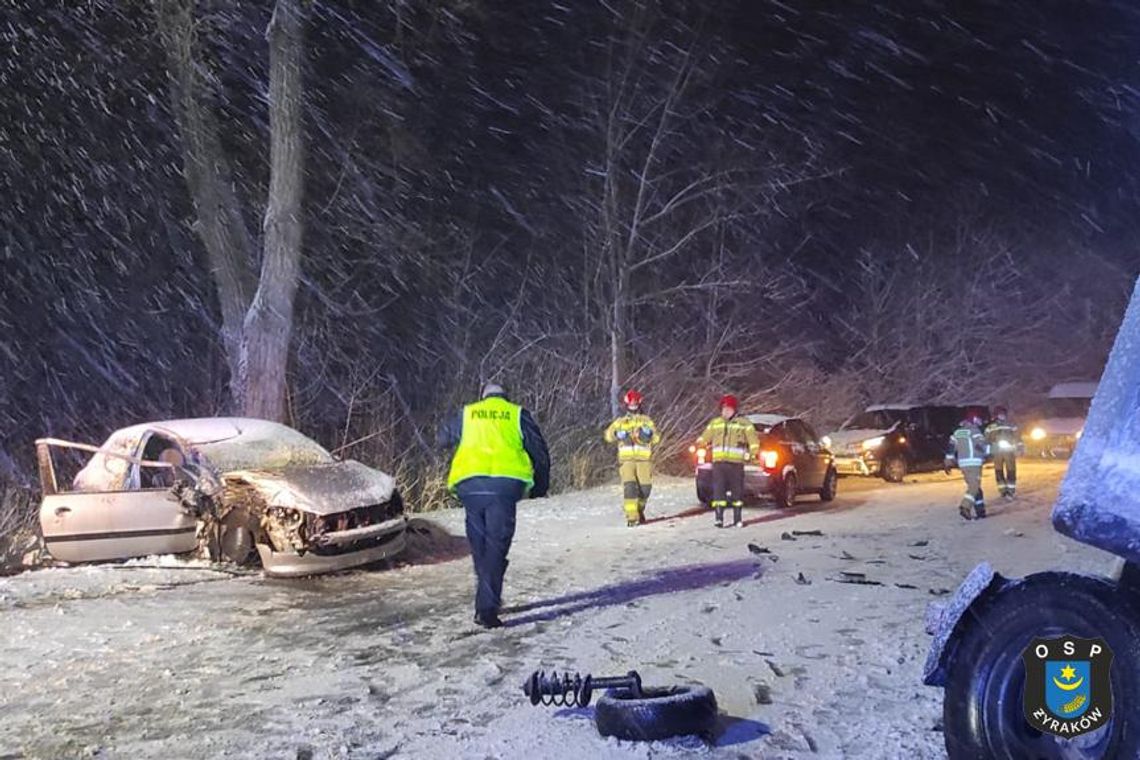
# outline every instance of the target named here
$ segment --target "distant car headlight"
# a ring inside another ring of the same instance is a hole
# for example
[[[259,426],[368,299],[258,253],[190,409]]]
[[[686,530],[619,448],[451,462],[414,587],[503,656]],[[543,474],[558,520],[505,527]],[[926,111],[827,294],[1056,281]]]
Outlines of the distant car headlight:
[[[1034,427],[1031,431],[1030,438],[1035,441],[1039,441],[1044,440],[1047,436],[1046,432],[1043,428],[1039,427]]]
[[[998,443],[998,448],[1001,450],[1011,450],[1015,447],[1010,441],[1004,440],[999,440]]]
[[[862,442],[862,446],[863,450],[868,451],[879,448],[884,442],[885,439],[882,435],[874,438],[869,439]]]
[[[832,439],[826,435],[822,437],[821,442],[825,448],[831,448],[832,444]]]

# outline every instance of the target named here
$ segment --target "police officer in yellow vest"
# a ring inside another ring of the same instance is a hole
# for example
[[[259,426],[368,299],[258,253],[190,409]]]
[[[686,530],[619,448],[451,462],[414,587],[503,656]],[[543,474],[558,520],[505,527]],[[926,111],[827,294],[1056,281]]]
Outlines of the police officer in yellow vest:
[[[466,513],[466,533],[471,549],[476,577],[475,622],[486,629],[502,626],[499,614],[503,581],[508,562],[507,557],[515,533],[517,503],[521,498],[546,496],[549,484],[549,452],[538,425],[527,410],[509,401],[502,386],[490,382],[483,388],[481,401],[464,407],[460,416],[441,431],[442,442],[457,447],[451,463],[447,486],[460,498]]]
[[[617,444],[620,475],[623,489],[623,505],[628,526],[632,527],[645,523],[645,509],[652,487],[652,453],[657,440],[655,425],[651,418],[641,412],[643,398],[640,392],[630,389],[623,398],[627,412],[609,425],[604,434],[604,439],[608,444]]]
[[[720,401],[721,415],[710,422],[698,440],[698,446],[707,447],[711,456],[712,466],[712,498],[709,505],[715,510],[715,525],[723,528],[724,511],[727,506],[733,506],[734,526],[743,527],[742,517],[744,488],[744,467],[747,462],[757,459],[760,449],[759,438],[752,422],[737,416],[738,402],[734,395],[724,395]]]

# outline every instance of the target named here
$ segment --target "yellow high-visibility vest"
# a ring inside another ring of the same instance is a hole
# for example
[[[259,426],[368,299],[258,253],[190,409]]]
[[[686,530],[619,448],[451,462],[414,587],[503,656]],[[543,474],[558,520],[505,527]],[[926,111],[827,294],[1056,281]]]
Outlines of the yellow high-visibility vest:
[[[521,407],[500,397],[493,396],[464,407],[460,441],[452,460],[448,480],[448,487],[453,490],[458,483],[469,478],[481,476],[510,478],[524,482],[530,488],[534,483],[533,465],[524,447],[522,431]]]

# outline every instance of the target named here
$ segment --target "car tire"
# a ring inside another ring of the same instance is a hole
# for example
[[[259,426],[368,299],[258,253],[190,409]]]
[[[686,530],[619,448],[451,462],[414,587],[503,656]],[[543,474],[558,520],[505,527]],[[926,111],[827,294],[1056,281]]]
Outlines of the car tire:
[[[785,509],[794,507],[798,491],[798,480],[795,472],[790,472],[785,475],[780,484],[775,495],[775,500],[778,506]]]
[[[894,483],[902,483],[908,473],[908,466],[905,457],[899,454],[895,454],[888,457],[882,464],[882,476],[886,481]]]
[[[834,468],[830,468],[825,476],[823,485],[819,493],[821,502],[830,502],[835,499],[837,492],[837,488],[838,476],[837,472]]]
[[[969,609],[959,624],[965,626],[948,672],[943,709],[943,731],[950,760],[973,758],[1083,757],[1091,758],[1140,757],[1140,714],[1133,709],[1140,699],[1140,623],[1135,610],[1108,581],[1064,573],[1042,573],[1030,577]],[[1033,638],[1067,635],[1089,638],[1103,637],[1114,654],[1112,668],[1113,714],[1105,728],[1070,741],[1033,731],[1023,716],[1025,671],[1021,653]]]
[[[233,509],[222,520],[220,525],[219,552],[221,558],[240,566],[252,564],[256,560],[257,522],[243,509]]]
[[[714,693],[705,686],[679,686],[662,689],[643,689],[643,698],[634,698],[628,690],[611,690],[596,703],[595,722],[600,735],[630,741],[653,741],[677,736],[710,735],[718,717],[718,709]]]

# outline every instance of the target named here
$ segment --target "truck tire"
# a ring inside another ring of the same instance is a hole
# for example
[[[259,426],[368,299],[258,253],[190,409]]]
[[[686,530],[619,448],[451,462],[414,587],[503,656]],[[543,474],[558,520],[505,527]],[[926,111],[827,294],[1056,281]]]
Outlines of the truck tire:
[[[709,688],[701,686],[678,686],[669,688],[643,689],[643,698],[633,698],[628,690],[611,690],[596,703],[595,722],[600,735],[631,741],[652,741],[678,736],[711,734],[717,720],[718,708],[714,694]]]
[[[883,461],[882,466],[882,476],[886,481],[894,483],[902,483],[908,473],[908,466],[905,457],[899,454],[893,454]]]
[[[1140,624],[1136,611],[1108,580],[1063,573],[1040,573],[1002,591],[968,611],[959,624],[965,626],[949,668],[943,707],[943,731],[950,760],[985,758],[1017,760],[1024,758],[1140,758],[1140,714],[1134,709],[1140,696]],[[1087,638],[1104,637],[1114,654],[1112,666],[1113,714],[1103,729],[1067,741],[1032,730],[1022,713],[1025,672],[1021,653],[1032,639],[1066,634]]]

